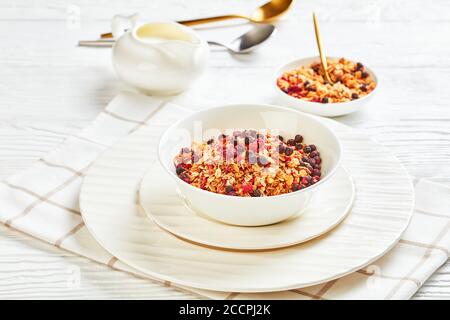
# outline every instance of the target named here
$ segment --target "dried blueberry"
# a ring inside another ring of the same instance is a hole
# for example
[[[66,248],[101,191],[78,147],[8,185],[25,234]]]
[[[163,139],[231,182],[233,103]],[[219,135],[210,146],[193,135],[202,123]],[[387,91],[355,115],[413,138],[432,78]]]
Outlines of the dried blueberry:
[[[209,145],[213,143],[214,143],[214,139],[209,139],[207,142],[208,146]]]
[[[260,197],[262,194],[260,190],[257,189],[255,190],[250,193],[251,197]]]
[[[190,178],[187,172],[182,172],[179,176],[179,178],[187,183],[190,183]]]
[[[255,137],[251,136],[246,136],[244,139],[245,144],[247,145],[254,142],[255,141]]]
[[[288,157],[289,156],[293,154],[293,149],[288,147],[285,149],[285,153]]]
[[[256,135],[257,140],[258,139],[260,139],[264,141],[265,140],[265,136],[263,134],[259,133]]]
[[[352,100],[355,100],[359,98],[358,94],[354,93],[353,92],[351,96]]]
[[[315,150],[316,151],[312,151],[309,156],[314,158],[315,157],[319,156],[319,152]]]
[[[295,146],[296,150],[302,150],[303,149],[303,145],[301,143],[297,143]]]
[[[179,175],[185,171],[185,169],[183,167],[179,166],[176,168],[176,174]]]
[[[192,158],[193,162],[195,163],[199,161],[201,159],[202,155],[198,153],[195,153],[194,151]]]
[[[304,152],[307,153],[311,153],[309,152],[313,151],[310,146],[305,146],[303,149]]]
[[[295,140],[294,139],[290,139],[287,141],[287,145],[292,146],[296,145],[295,144]]]
[[[327,97],[323,97],[321,101],[323,103],[328,103],[329,102],[329,98]]]
[[[225,189],[225,190],[227,194],[234,192],[235,192],[235,190],[233,186],[229,185],[227,185]]]
[[[249,150],[248,156],[248,160],[250,164],[256,164],[257,162],[257,157],[254,152],[250,151]]]
[[[295,135],[294,139],[296,143],[300,143],[303,142],[303,136],[299,134]]]
[[[258,157],[258,164],[262,166],[264,166],[268,164],[269,162],[267,158],[265,156],[261,155],[259,156]]]

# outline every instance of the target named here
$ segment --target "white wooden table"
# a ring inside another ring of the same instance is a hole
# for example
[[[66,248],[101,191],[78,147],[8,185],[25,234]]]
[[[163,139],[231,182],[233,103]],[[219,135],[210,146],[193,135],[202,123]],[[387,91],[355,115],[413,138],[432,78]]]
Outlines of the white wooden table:
[[[214,104],[241,102],[273,102],[269,82],[276,66],[292,58],[316,55],[311,15],[314,9],[318,14],[328,55],[341,55],[370,64],[378,73],[381,82],[379,93],[364,111],[337,120],[371,133],[375,139],[388,146],[414,177],[426,177],[438,182],[450,184],[450,61],[450,1],[436,0],[425,5],[420,0],[340,0],[298,0],[293,10],[278,23],[279,32],[268,44],[253,54],[243,57],[234,57],[221,50],[212,52],[209,70],[193,89],[174,99],[179,103],[192,108]],[[110,65],[110,49],[78,48],[75,43],[80,39],[92,39],[109,28],[109,20],[115,13],[139,11],[145,19],[182,19],[235,12],[249,12],[263,1],[221,0],[168,0],[88,1],[22,0],[16,1],[0,0],[0,179],[32,165],[37,159],[92,121],[100,111],[124,86],[115,76]],[[60,250],[0,225],[0,299],[9,298],[195,298],[195,296],[121,273]],[[430,278],[414,297],[419,299],[436,298],[450,298],[450,262]],[[203,28],[199,31],[208,39],[230,40],[241,33],[243,26],[229,28]],[[72,282],[79,274],[81,283]]]

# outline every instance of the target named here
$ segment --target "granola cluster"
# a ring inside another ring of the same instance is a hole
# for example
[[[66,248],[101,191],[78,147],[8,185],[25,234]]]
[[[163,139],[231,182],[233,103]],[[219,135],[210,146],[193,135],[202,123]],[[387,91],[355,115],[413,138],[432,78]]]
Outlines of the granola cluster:
[[[368,94],[375,89],[376,85],[374,81],[361,63],[355,63],[340,57],[339,61],[327,60],[328,70],[330,77],[334,84],[332,85],[326,82],[322,66],[319,62],[312,63],[309,67],[302,66],[299,68],[283,73],[277,80],[278,87],[286,93],[293,97],[313,102],[328,103],[336,103],[354,100],[362,97]]]
[[[259,132],[255,130],[245,130],[241,131],[234,131],[231,135],[222,134],[216,139],[211,139],[206,142],[193,142],[190,147],[183,148],[174,158],[174,163],[178,177],[187,183],[199,188],[216,193],[233,196],[254,197],[279,195],[303,189],[319,181],[321,176],[321,158],[316,146],[303,143],[303,135],[297,134],[293,139],[285,140],[282,136]]]

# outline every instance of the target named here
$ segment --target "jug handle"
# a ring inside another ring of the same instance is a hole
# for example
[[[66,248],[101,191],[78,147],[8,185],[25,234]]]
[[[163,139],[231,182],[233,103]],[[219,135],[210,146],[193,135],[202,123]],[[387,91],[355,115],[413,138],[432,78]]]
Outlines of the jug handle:
[[[132,29],[133,29],[137,22],[139,17],[138,13],[135,13],[131,15],[123,15],[119,14],[114,16],[112,19],[111,23],[111,27],[112,33],[114,38],[117,39],[123,34]]]

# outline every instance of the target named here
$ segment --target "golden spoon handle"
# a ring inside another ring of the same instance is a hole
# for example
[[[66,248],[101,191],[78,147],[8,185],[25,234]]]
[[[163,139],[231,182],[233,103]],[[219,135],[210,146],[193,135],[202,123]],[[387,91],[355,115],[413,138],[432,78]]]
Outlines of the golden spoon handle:
[[[315,13],[313,13],[313,17],[315,32],[316,40],[318,47],[321,63],[324,70],[325,77],[327,82],[331,84],[333,84],[329,76],[326,58],[323,52],[321,39],[318,25]]]
[[[188,26],[190,26],[207,23],[214,22],[222,21],[224,20],[235,19],[239,18],[244,19],[251,20],[250,18],[245,16],[239,15],[222,15],[224,16],[219,16],[203,18],[196,19],[190,20],[178,21],[178,23]]]
[[[246,19],[252,21],[250,18],[242,15],[222,15],[224,16],[219,16],[204,18],[195,19],[191,20],[178,21],[178,23],[188,26],[190,26],[202,24],[206,23],[215,22],[232,19]],[[105,33],[101,34],[101,39],[108,39],[113,37],[112,33]]]

